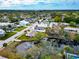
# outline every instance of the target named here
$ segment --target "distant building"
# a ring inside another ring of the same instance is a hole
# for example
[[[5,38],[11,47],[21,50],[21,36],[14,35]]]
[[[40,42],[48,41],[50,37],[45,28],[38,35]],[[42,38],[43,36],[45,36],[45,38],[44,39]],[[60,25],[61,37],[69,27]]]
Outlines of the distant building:
[[[19,25],[22,26],[26,26],[28,24],[30,24],[28,23],[30,22],[23,20],[19,22]]]
[[[62,17],[62,21],[64,21],[65,15],[66,14],[62,14],[61,17]]]
[[[5,31],[1,29],[0,30],[0,37],[6,36],[5,35]]]

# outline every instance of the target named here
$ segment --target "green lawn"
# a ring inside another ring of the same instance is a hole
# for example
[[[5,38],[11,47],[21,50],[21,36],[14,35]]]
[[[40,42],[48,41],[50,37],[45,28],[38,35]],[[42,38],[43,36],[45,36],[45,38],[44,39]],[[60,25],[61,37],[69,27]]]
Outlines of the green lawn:
[[[26,28],[26,27],[21,26],[21,27],[16,28],[15,31],[20,31]]]
[[[40,57],[42,58],[40,59],[61,59],[63,58],[57,55],[44,55]]]
[[[25,34],[18,38],[19,39],[25,41],[37,41],[47,36],[47,34],[39,32],[38,32],[35,37],[29,38],[31,37],[25,36]]]
[[[41,59],[52,59],[52,56],[48,55],[46,56],[42,56]]]
[[[4,40],[10,37],[15,34],[17,33],[15,32],[7,32],[5,36],[0,38],[0,40]]]

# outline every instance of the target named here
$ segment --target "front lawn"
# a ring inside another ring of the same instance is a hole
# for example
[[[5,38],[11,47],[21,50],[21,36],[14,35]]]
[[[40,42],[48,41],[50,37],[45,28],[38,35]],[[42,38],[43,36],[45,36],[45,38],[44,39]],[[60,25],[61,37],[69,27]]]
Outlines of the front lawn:
[[[15,32],[7,32],[5,36],[0,38],[0,40],[4,40],[14,35],[15,34],[17,33]]]
[[[25,41],[37,41],[45,37],[47,37],[47,34],[46,33],[38,32],[35,37],[31,37],[25,36],[25,34],[19,37],[18,39]]]
[[[16,28],[15,31],[20,31],[26,28],[26,27],[21,26],[21,27]]]
[[[15,32],[7,32],[5,36],[0,38],[0,40],[4,40],[14,35],[15,34],[17,33]],[[13,31],[17,31],[18,32],[26,28],[27,27],[25,27],[22,26],[17,28]]]

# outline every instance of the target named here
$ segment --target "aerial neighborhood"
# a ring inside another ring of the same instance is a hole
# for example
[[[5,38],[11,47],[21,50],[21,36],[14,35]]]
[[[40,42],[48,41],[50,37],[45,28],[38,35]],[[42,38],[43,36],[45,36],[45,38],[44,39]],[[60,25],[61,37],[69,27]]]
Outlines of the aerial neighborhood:
[[[73,59],[76,57],[77,59],[79,56],[79,11],[70,11],[72,12],[65,11],[61,12],[61,11],[32,11],[29,12],[25,11],[26,12],[22,11],[14,11],[10,12],[6,11],[8,12],[0,12],[0,59],[71,59],[71,55]]]

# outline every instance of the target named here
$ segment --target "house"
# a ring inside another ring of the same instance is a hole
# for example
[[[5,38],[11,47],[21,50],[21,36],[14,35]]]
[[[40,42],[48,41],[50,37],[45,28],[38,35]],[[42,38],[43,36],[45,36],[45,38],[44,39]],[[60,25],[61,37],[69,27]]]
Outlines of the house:
[[[79,34],[79,28],[77,28],[65,27],[64,30],[66,32],[75,32]]]
[[[49,27],[56,26],[61,26],[61,25],[65,26],[69,26],[69,24],[67,23],[63,23],[51,22],[49,26]]]
[[[68,23],[60,23],[60,25],[67,26],[71,25]]]
[[[36,19],[33,18],[26,18],[25,21],[32,22]]]
[[[0,59],[9,59],[7,58],[0,56]]]
[[[38,24],[40,23],[36,24],[35,29],[35,31],[41,32],[45,32],[45,28],[49,27],[47,25],[47,24],[42,23]]]
[[[26,36],[33,37],[36,35],[36,32],[31,30],[32,31],[28,31],[26,35]]]
[[[6,36],[5,35],[5,31],[1,29],[0,30],[0,37]]]
[[[2,22],[4,23],[0,22],[0,29],[2,29],[9,26],[8,25],[12,26],[10,27],[15,27],[15,24],[14,23]]]
[[[13,31],[16,26],[14,23],[2,22],[4,23],[0,23],[0,29],[4,29],[5,31],[9,32]]]
[[[48,25],[48,27],[50,23],[48,19],[47,18],[42,20],[43,23]]]
[[[28,23],[30,22],[23,20],[19,22],[19,25],[22,26],[26,26],[28,24],[30,24]]]
[[[51,22],[49,25],[49,27],[58,26],[58,23],[56,22]]]

